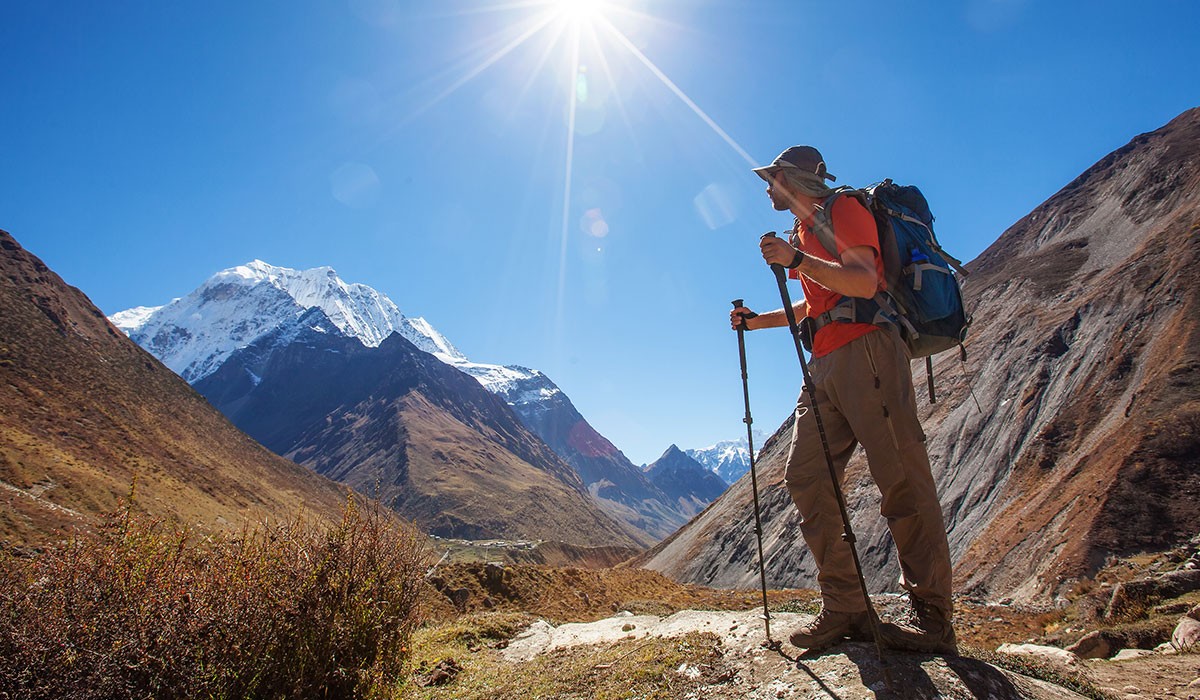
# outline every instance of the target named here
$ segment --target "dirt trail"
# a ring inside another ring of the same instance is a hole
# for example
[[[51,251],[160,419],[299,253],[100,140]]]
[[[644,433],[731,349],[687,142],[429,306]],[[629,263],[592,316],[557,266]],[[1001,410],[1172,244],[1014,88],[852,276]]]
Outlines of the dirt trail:
[[[853,700],[869,698],[963,698],[1068,700],[1085,697],[1060,687],[1020,675],[968,658],[885,652],[887,676],[874,645],[848,642],[818,655],[797,655],[799,650],[785,643],[781,652],[765,649],[765,628],[759,611],[708,611],[686,610],[667,616],[621,614],[590,623],[567,623],[556,627],[541,620],[513,639],[503,652],[507,661],[520,662],[557,649],[650,637],[676,637],[692,632],[709,632],[721,639],[725,660],[731,672],[727,678],[700,689],[697,698],[725,699],[834,698]],[[782,638],[806,616],[798,613],[776,613],[771,616],[773,638]],[[680,675],[699,674],[701,670],[680,667]]]

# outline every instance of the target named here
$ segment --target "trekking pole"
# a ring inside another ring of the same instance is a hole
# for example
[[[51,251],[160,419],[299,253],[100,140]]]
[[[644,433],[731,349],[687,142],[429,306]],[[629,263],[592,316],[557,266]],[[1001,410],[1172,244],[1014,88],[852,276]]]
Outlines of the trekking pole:
[[[786,284],[786,276],[783,266],[778,264],[770,264],[777,282],[783,304],[783,308],[795,345],[800,363],[804,382],[804,391],[808,393],[810,403],[842,519],[844,527],[842,538],[849,545],[867,610],[867,614],[878,655],[888,686],[891,686],[890,676],[883,655],[883,646],[878,627],[879,621],[871,601],[855,543],[856,539],[853,533],[849,515],[833,461],[827,438],[814,394],[814,385],[805,356],[799,328]],[[775,237],[775,232],[767,232],[763,237]]]
[[[747,435],[754,507],[755,529],[757,540],[759,569],[764,613],[763,617],[766,637],[766,641],[763,646],[776,651],[782,647],[781,642],[772,639],[770,631],[770,615],[767,597],[767,590],[762,539],[762,530],[755,463],[755,456],[752,432],[752,420],[748,388],[748,378],[744,334],[747,329],[746,322],[743,318],[737,329],[737,335],[745,410],[744,422],[747,427]],[[743,306],[743,299],[737,299],[732,302],[735,309]]]

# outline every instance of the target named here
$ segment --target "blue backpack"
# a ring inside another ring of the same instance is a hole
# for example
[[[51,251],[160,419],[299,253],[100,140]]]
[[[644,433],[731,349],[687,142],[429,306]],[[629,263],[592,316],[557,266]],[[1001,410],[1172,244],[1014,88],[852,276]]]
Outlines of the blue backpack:
[[[924,196],[916,186],[898,186],[889,179],[862,190],[842,186],[827,197],[813,221],[813,231],[824,247],[836,258],[837,251],[831,219],[832,206],[840,196],[854,196],[873,214],[876,221],[887,289],[869,300],[845,297],[834,308],[812,321],[811,333],[829,322],[853,322],[897,325],[912,358],[925,357],[931,402],[935,401],[932,383],[932,355],[957,346],[965,359],[963,344],[971,320],[963,306],[960,279],[968,274],[959,261],[944,251],[937,241],[932,228],[934,219]]]

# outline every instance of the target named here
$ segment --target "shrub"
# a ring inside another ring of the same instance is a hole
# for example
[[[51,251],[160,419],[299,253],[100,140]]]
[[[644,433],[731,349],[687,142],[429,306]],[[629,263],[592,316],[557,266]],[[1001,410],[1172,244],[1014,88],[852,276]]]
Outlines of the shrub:
[[[249,698],[374,697],[390,694],[407,658],[409,637],[417,622],[419,597],[429,554],[422,537],[373,504],[362,510],[350,499],[339,522],[314,523],[300,518],[248,528],[236,534],[204,536],[134,511],[130,505],[112,515],[94,533],[80,534],[30,557],[0,553],[0,696],[31,698]]]

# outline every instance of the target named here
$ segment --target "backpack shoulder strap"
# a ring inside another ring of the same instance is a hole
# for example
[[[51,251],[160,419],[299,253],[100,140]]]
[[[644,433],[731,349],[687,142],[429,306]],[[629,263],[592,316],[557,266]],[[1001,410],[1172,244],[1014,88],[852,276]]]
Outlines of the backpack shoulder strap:
[[[844,195],[854,196],[866,207],[866,194],[852,187],[843,186],[835,189],[831,194],[826,197],[813,217],[812,229],[821,244],[835,259],[839,259],[839,252],[836,243],[836,239],[832,219],[832,210],[837,199]]]

